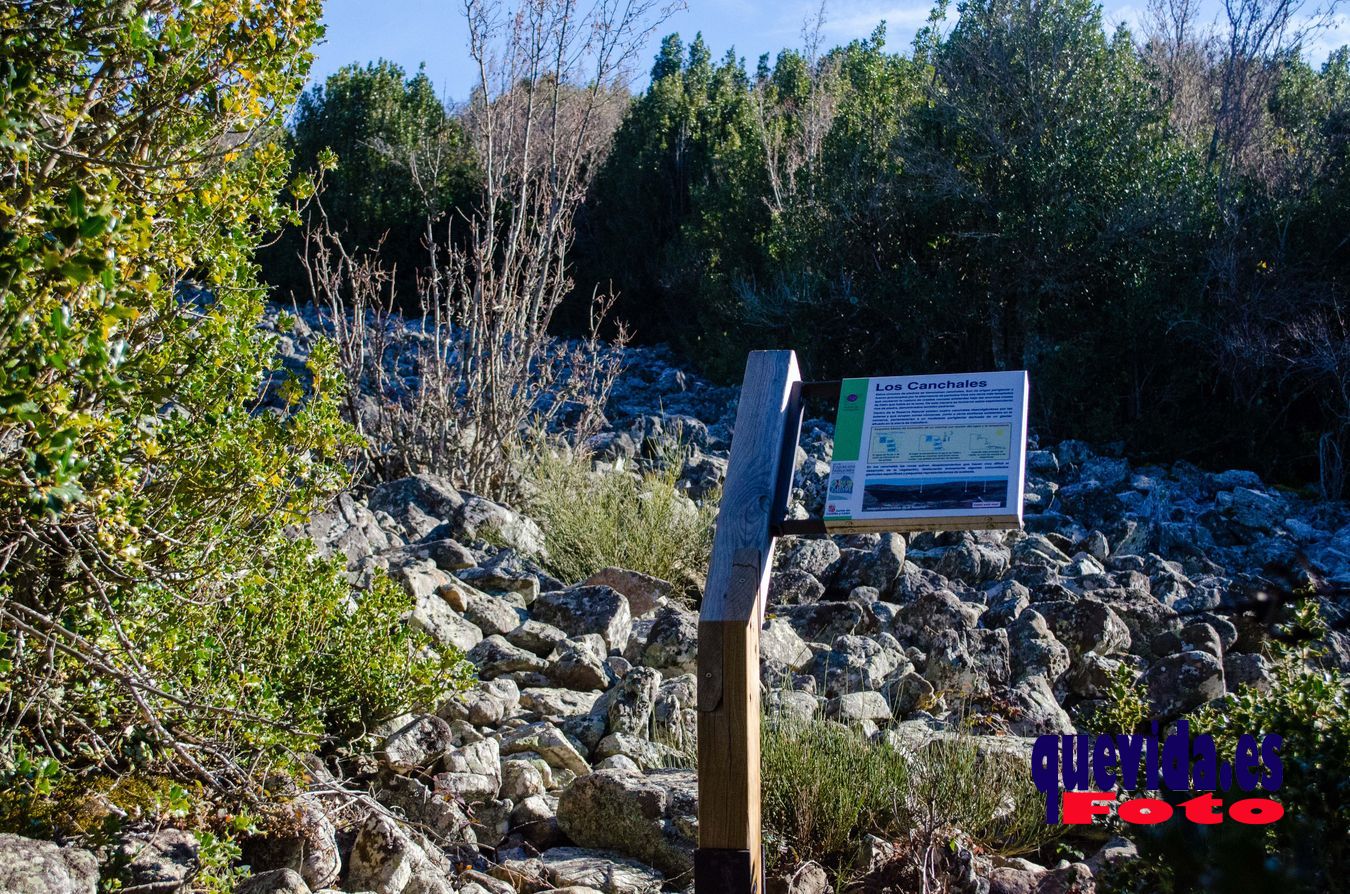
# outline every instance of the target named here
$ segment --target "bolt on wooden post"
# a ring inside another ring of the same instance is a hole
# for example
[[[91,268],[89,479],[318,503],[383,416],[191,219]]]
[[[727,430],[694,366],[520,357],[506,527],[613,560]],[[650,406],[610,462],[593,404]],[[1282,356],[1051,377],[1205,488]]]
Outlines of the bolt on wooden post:
[[[783,476],[791,474],[792,454],[782,447],[800,425],[800,414],[791,413],[793,390],[801,381],[794,351],[759,351],[750,353],[743,382],[699,622],[698,677],[698,754],[699,846],[695,855],[695,887],[698,894],[760,894],[764,889],[761,829],[759,641],[774,546],[770,517]]]

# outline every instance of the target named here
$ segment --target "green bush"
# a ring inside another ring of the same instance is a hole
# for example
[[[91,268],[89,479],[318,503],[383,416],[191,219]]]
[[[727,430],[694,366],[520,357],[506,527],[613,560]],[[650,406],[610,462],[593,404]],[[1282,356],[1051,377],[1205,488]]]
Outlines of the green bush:
[[[1314,599],[1299,602],[1270,643],[1274,663],[1272,683],[1266,692],[1248,686],[1201,710],[1192,719],[1192,732],[1212,734],[1219,754],[1234,754],[1240,735],[1278,734],[1284,738],[1280,754],[1283,770],[1282,786],[1274,796],[1287,811],[1280,820],[1266,827],[1268,853],[1274,857],[1295,855],[1299,858],[1283,870],[1300,875],[1296,880],[1302,890],[1350,891],[1350,749],[1350,675],[1322,665],[1328,628]]]
[[[934,740],[913,751],[870,741],[856,730],[825,719],[765,721],[762,730],[763,811],[769,863],[815,860],[846,874],[863,835],[870,834],[904,844],[903,851],[920,863],[927,847],[944,845],[955,829],[964,833],[976,844],[1009,856],[1035,852],[1059,836],[1060,829],[1044,824],[1044,800],[1030,778],[1029,763],[1012,756],[988,753],[972,739],[961,735]]]
[[[549,567],[565,581],[576,582],[607,566],[616,566],[665,579],[691,592],[699,591],[710,555],[713,523],[716,515],[716,499],[707,499],[696,505],[678,489],[679,461],[668,461],[662,471],[638,475],[620,471],[596,473],[587,454],[540,449],[533,453],[526,476],[529,482],[525,507],[546,532]]]
[[[0,442],[0,772],[41,785],[53,760],[70,772],[158,770],[231,786],[291,760],[296,748],[379,719],[430,693],[443,660],[397,625],[406,603],[384,582],[352,604],[340,568],[310,560],[281,534],[349,481],[344,460],[358,441],[337,410],[342,383],[330,344],[315,348],[306,375],[286,389],[288,407],[261,409],[257,400],[276,359],[275,340],[259,329],[263,293],[252,258],[259,242],[292,215],[279,202],[290,160],[273,136],[305,80],[321,13],[317,0],[231,0],[147,6],[108,0],[54,2],[0,5]]]
[[[897,827],[900,804],[908,784],[909,768],[903,756],[889,746],[873,744],[855,730],[824,719],[813,721],[767,721],[762,725],[762,809],[769,866],[814,860],[836,868],[849,863],[864,833],[883,835]]]

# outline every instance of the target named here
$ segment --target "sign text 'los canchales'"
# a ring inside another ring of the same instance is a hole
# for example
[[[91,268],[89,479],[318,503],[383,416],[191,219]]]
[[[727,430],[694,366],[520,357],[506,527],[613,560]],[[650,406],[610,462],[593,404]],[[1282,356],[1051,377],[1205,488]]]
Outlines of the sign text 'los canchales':
[[[846,379],[842,384],[836,426],[833,461],[826,499],[825,522],[829,531],[940,530],[1018,528],[1022,522],[1028,382],[1025,371],[951,375],[933,375]]]

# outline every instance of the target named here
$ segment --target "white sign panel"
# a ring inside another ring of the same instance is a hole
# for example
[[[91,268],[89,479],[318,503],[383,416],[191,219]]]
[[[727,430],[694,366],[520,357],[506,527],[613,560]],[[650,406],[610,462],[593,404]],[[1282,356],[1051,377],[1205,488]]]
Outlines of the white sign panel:
[[[836,426],[833,461],[826,500],[825,523],[830,532],[943,530],[1019,528],[1022,520],[1028,380],[1025,371],[848,379],[842,383]]]

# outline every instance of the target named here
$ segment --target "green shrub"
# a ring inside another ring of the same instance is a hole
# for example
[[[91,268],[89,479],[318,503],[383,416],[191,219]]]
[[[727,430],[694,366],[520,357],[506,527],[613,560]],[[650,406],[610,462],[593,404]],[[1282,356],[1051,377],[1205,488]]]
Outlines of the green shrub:
[[[1192,732],[1212,734],[1219,754],[1234,754],[1239,736],[1277,734],[1284,738],[1280,754],[1283,770],[1282,786],[1274,796],[1287,811],[1279,821],[1265,827],[1268,853],[1274,857],[1298,856],[1283,871],[1299,875],[1296,881],[1302,890],[1350,891],[1350,763],[1350,675],[1322,665],[1328,628],[1314,599],[1298,602],[1289,620],[1279,626],[1270,644],[1274,664],[1272,682],[1267,692],[1248,687],[1198,711],[1192,718]]]
[[[384,582],[353,603],[339,567],[311,560],[281,534],[349,481],[344,460],[359,441],[338,413],[342,383],[330,343],[314,348],[305,375],[284,388],[286,407],[260,409],[257,399],[276,360],[275,340],[259,328],[263,297],[252,258],[258,243],[293,215],[279,202],[290,161],[274,137],[306,77],[321,10],[316,0],[236,0],[156,5],[55,1],[0,5],[0,391],[0,771],[26,785],[47,789],[53,760],[72,775],[131,770],[195,776],[226,789],[286,763],[325,734],[350,732],[431,694],[442,666],[452,686],[459,673],[398,624],[407,602]]]
[[[815,859],[827,866],[838,867],[849,863],[864,833],[884,834],[895,825],[898,804],[908,782],[908,768],[903,756],[886,745],[874,745],[855,730],[824,719],[808,722],[785,720],[764,722],[761,735],[764,833],[769,866]]]
[[[710,555],[716,499],[706,499],[700,504],[693,503],[678,490],[679,462],[667,462],[663,471],[637,475],[621,472],[595,472],[587,455],[539,449],[532,456],[527,477],[530,485],[526,507],[546,533],[550,568],[564,580],[573,583],[609,565],[653,575],[693,592],[700,589]]]
[[[1104,695],[1104,703],[1096,709],[1088,720],[1088,726],[1093,732],[1114,734],[1133,733],[1148,717],[1148,704],[1139,673],[1127,663],[1121,662],[1109,675]]]
[[[790,720],[766,721],[762,729],[763,813],[769,863],[815,860],[845,874],[864,835],[871,834],[904,844],[917,860],[929,846],[941,846],[957,828],[978,845],[1009,856],[1034,852],[1058,837],[1060,829],[1044,824],[1044,800],[1030,778],[1029,762],[985,751],[972,739],[962,736],[934,740],[913,751],[870,741],[856,729],[819,718],[808,722]]]

